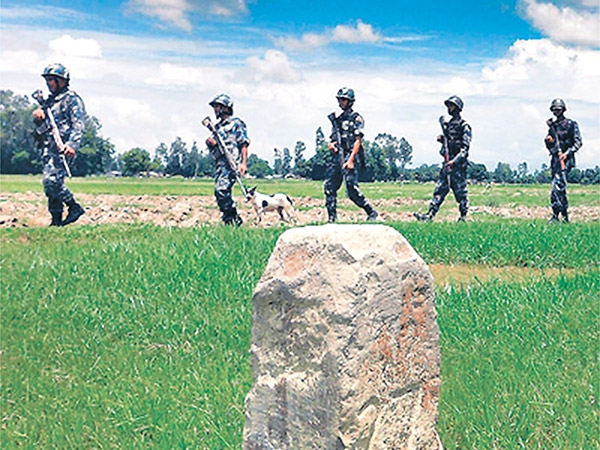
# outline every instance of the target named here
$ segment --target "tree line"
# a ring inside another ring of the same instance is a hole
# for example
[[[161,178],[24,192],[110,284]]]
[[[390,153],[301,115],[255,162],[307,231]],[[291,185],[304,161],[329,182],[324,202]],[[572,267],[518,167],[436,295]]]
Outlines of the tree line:
[[[215,163],[203,144],[201,149],[195,141],[190,146],[179,137],[169,144],[161,143],[152,153],[140,147],[133,148],[120,155],[116,154],[113,144],[101,135],[102,126],[97,118],[88,115],[80,149],[71,167],[73,175],[80,176],[115,174],[126,176],[135,176],[151,174],[191,178],[200,177],[213,177]],[[11,90],[0,90],[0,174],[32,174],[41,173],[42,163],[34,138],[35,129],[31,114],[37,106],[26,96],[15,95]],[[423,165],[411,169],[413,148],[404,137],[399,138],[382,132],[373,141],[365,140],[357,162],[360,181],[412,181],[425,182],[437,180],[440,164]],[[287,147],[273,149],[273,165],[252,153],[248,155],[248,174],[256,178],[281,177],[295,177],[323,181],[329,158],[338,157],[330,153],[323,130],[319,127],[315,132],[314,155],[307,159],[305,155],[307,148],[305,142],[297,141],[292,151]],[[509,164],[500,162],[492,172],[483,164],[472,162],[468,169],[468,178],[475,182],[518,183],[547,183],[551,181],[550,168],[545,164],[531,172],[524,161],[514,171]],[[572,183],[600,184],[600,166],[593,169],[572,169],[567,180]]]

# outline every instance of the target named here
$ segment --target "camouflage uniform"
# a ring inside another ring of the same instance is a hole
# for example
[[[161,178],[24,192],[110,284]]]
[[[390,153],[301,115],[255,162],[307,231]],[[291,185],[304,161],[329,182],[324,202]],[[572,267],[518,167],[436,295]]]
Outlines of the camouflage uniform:
[[[242,220],[237,212],[236,205],[232,197],[232,190],[236,180],[236,174],[231,168],[226,157],[219,152],[217,146],[210,148],[211,154],[215,160],[216,164],[215,181],[215,195],[217,203],[222,214],[222,219],[225,224],[233,224],[240,225]],[[249,145],[250,141],[247,135],[246,125],[241,119],[233,117],[225,117],[214,126],[238,165],[241,159],[241,149],[243,145]]]
[[[48,209],[53,219],[52,225],[65,225],[75,221],[83,212],[83,208],[76,202],[72,193],[64,184],[64,179],[67,174],[58,148],[51,134],[48,122],[35,119],[37,141],[42,153],[43,167],[43,173],[42,180],[45,194],[48,200]],[[47,108],[51,111],[64,144],[78,151],[85,126],[86,111],[82,99],[66,85],[63,89],[50,95],[46,101]],[[64,203],[69,207],[69,214],[63,223],[62,219]]]
[[[450,103],[458,105],[457,111],[452,117],[450,121],[445,124],[445,133],[449,149],[449,160],[455,163],[449,168],[445,163],[440,172],[438,178],[429,207],[428,213],[424,215],[418,214],[414,215],[420,220],[429,220],[433,218],[438,211],[450,189],[452,189],[455,199],[459,204],[460,220],[464,220],[468,212],[469,206],[468,198],[467,181],[468,158],[470,145],[472,137],[472,131],[470,125],[459,116],[462,109],[462,100],[454,96],[446,101],[446,105]],[[445,157],[445,147],[440,148],[440,154]]]
[[[337,221],[337,193],[344,179],[347,193],[349,198],[358,206],[366,212],[370,220],[374,220],[378,215],[359,188],[358,183],[358,175],[356,169],[357,162],[355,158],[355,168],[349,169],[347,168],[343,169],[340,154],[342,152],[344,164],[347,161],[352,152],[356,139],[363,136],[364,120],[360,114],[354,111],[349,106],[340,116],[335,118],[336,125],[340,133],[342,148],[337,152],[331,152],[327,163],[326,172],[326,179],[324,183],[324,190],[329,223]],[[336,135],[335,130],[332,130],[331,141],[336,143]],[[345,89],[342,88],[338,94],[338,98],[346,98],[339,95]]]
[[[577,122],[567,118],[561,114],[556,120],[549,119],[547,123],[549,127],[548,136],[552,136],[555,141],[551,143],[546,140],[546,145],[551,155],[551,172],[552,176],[551,199],[550,197],[553,214],[553,221],[558,220],[559,214],[562,214],[565,220],[568,221],[567,177],[567,175],[575,166],[575,154],[582,145],[582,140]],[[567,154],[564,170],[562,168],[558,152]],[[558,99],[553,102],[553,106],[558,100],[564,106],[562,100]]]

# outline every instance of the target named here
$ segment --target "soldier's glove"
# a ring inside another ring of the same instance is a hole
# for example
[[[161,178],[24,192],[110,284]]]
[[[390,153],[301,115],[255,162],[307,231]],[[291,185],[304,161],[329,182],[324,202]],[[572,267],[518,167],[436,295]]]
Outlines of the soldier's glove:
[[[552,136],[551,135],[547,135],[545,139],[545,142],[549,144],[553,144],[554,142],[554,140]]]

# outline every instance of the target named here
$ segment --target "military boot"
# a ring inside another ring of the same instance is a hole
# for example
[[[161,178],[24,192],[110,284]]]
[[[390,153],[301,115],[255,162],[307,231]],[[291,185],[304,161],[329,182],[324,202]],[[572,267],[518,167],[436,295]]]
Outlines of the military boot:
[[[375,222],[379,218],[379,214],[374,210],[373,210],[368,214],[367,221],[371,222]]]
[[[51,221],[50,226],[55,226],[59,227],[63,225],[62,216],[62,211],[53,211],[52,210],[51,215],[52,220]]]
[[[62,223],[62,225],[68,225],[78,220],[85,212],[84,208],[73,200],[72,202],[68,204],[68,213],[66,219]]]
[[[554,224],[559,222],[559,218],[557,214],[553,214],[549,221],[550,224]]]
[[[431,221],[433,217],[433,215],[432,214],[428,212],[427,214],[413,213],[414,217],[419,221]]]
[[[328,223],[335,223],[337,220],[337,214],[335,210],[331,210],[329,209],[327,210],[328,216]]]
[[[568,213],[569,212],[565,211],[563,213],[563,222],[568,223],[569,223],[569,218]]]
[[[460,222],[465,222],[467,218],[467,216],[465,215],[460,215],[460,216],[457,221]]]
[[[234,219],[233,219],[236,226],[236,227],[240,227],[243,223],[243,221],[242,217],[238,214],[237,213]]]
[[[223,216],[223,222],[227,225],[234,225],[237,227],[241,226],[243,224],[243,220],[241,216],[238,214],[236,210],[233,211],[228,214]]]

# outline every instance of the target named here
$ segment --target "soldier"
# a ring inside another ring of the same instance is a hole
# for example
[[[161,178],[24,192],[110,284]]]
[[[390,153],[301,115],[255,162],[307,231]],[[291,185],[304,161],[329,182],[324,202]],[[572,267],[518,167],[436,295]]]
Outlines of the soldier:
[[[61,64],[55,63],[47,66],[41,75],[45,79],[50,95],[46,101],[45,106],[51,112],[63,143],[65,144],[62,153],[51,134],[51,129],[43,108],[39,108],[33,111],[38,147],[42,150],[43,166],[43,175],[42,179],[45,193],[48,199],[48,207],[51,217],[51,226],[62,226],[70,224],[78,220],[86,212],[75,200],[73,195],[63,182],[67,173],[65,168],[66,160],[62,158],[61,154],[70,159],[74,158],[79,147],[84,130],[86,113],[82,99],[73,91],[69,88],[70,74],[66,67]],[[63,221],[63,204],[68,205],[68,214]]]
[[[246,125],[241,119],[233,117],[233,102],[227,94],[219,94],[208,104],[213,107],[218,122],[215,127],[233,158],[239,165],[239,170],[242,176],[247,172],[247,166],[248,148],[250,141],[247,135]],[[211,136],[205,141],[216,163],[215,182],[215,195],[217,203],[222,214],[222,219],[225,224],[239,226],[244,222],[237,211],[236,205],[232,197],[232,189],[236,179],[236,174],[231,168],[226,157],[219,152],[216,140]]]
[[[439,154],[445,157],[444,165],[440,171],[438,179],[427,214],[413,213],[416,219],[422,221],[431,221],[438,211],[451,187],[459,207],[460,216],[458,221],[465,221],[468,211],[467,173],[468,161],[468,156],[472,135],[471,127],[460,115],[465,103],[457,96],[452,96],[444,102],[451,119],[446,123],[440,118],[445,135],[439,135],[436,140],[443,144]]]
[[[556,118],[553,120],[552,118],[548,119],[547,124],[549,128],[545,141],[546,146],[550,152],[551,156],[551,172],[552,176],[551,203],[553,214],[549,222],[556,223],[559,219],[559,214],[562,214],[565,222],[568,222],[567,176],[570,171],[575,165],[575,154],[582,145],[582,140],[577,122],[567,118],[563,115],[566,110],[565,102],[562,99],[558,98],[552,101],[550,109]]]
[[[329,117],[332,122],[333,130],[328,147],[331,153],[326,170],[326,180],[324,184],[328,222],[332,223],[337,220],[336,206],[337,202],[337,192],[341,186],[342,180],[345,179],[348,197],[358,206],[364,209],[367,215],[367,220],[376,221],[378,214],[368,201],[360,190],[358,184],[358,175],[355,169],[356,157],[362,146],[364,121],[360,114],[354,111],[352,107],[355,101],[355,95],[353,89],[343,87],[338,92],[336,96],[339,106],[343,111],[337,118],[333,112]]]

